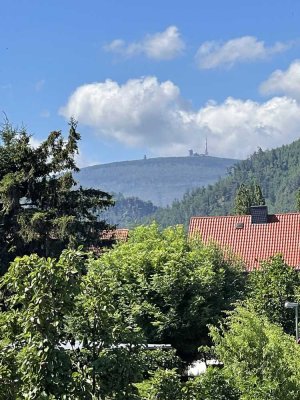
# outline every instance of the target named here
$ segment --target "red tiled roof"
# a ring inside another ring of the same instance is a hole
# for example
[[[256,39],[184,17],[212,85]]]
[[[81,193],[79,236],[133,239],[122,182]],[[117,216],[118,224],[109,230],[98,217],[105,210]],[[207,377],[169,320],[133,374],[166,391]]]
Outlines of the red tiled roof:
[[[282,214],[268,215],[268,223],[260,224],[251,224],[251,215],[235,216],[205,217],[192,217],[190,221],[189,230],[189,237],[194,237],[197,233],[205,243],[213,241],[226,248],[230,248],[233,252],[244,260],[249,271],[258,268],[261,261],[279,253],[283,255],[285,262],[289,265],[298,269],[300,264],[300,213]],[[238,223],[243,224],[243,228],[237,228]]]
[[[112,240],[123,241],[127,241],[128,237],[129,229],[123,229],[119,228],[114,230],[103,231],[101,234],[101,239],[104,240]]]

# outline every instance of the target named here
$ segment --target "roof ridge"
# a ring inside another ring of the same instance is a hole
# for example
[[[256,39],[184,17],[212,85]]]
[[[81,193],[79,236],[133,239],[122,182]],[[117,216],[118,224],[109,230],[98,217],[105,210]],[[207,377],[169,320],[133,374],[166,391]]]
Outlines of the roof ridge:
[[[203,219],[222,218],[244,218],[251,217],[250,213],[246,215],[227,215],[209,216],[194,216],[190,217],[190,221],[192,219],[199,218]],[[276,213],[268,214],[268,216],[287,216],[296,215],[300,216],[300,212],[291,212],[287,213]]]

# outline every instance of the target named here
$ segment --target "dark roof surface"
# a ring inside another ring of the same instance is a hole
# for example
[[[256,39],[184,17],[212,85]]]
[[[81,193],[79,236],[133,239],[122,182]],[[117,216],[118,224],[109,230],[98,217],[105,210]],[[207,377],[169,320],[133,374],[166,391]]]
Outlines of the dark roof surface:
[[[282,214],[268,215],[268,223],[256,224],[251,224],[251,215],[233,216],[201,217],[192,217],[190,221],[189,230],[189,237],[194,237],[197,233],[205,243],[212,241],[216,242],[222,247],[231,249],[234,253],[243,259],[246,264],[247,269],[251,270],[259,268],[260,262],[276,254],[281,253],[286,263],[298,269],[300,262],[300,213]]]

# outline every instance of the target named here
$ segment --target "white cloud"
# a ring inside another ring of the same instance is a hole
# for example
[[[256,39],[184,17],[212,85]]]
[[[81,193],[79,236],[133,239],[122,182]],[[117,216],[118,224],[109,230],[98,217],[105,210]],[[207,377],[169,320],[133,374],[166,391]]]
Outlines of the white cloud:
[[[185,45],[182,39],[179,31],[176,26],[169,26],[165,31],[156,33],[152,35],[148,35],[140,42],[127,43],[121,39],[114,40],[104,47],[105,50],[114,53],[119,54],[123,56],[130,57],[140,54],[144,54],[149,58],[157,60],[169,60],[179,56],[183,52]]]
[[[282,94],[290,96],[300,101],[300,60],[295,60],[289,67],[286,71],[278,70],[272,73],[270,77],[266,81],[262,83],[260,89],[262,93],[267,95],[272,94]]]
[[[42,142],[42,141],[38,139],[35,137],[31,136],[30,138],[30,142],[29,140],[31,146],[34,148],[36,148],[40,146]]]
[[[223,42],[211,41],[204,42],[199,48],[195,57],[198,67],[202,69],[211,69],[224,66],[225,67],[231,67],[237,63],[248,62],[265,59],[274,54],[282,52],[291,47],[292,43],[284,43],[278,42],[268,48],[263,41],[258,41],[257,37],[249,36],[243,36],[243,37],[232,39],[224,43]]]
[[[146,77],[139,79],[133,79],[122,85],[109,80],[99,83],[94,83],[78,87],[70,97],[65,107],[61,108],[60,112],[68,120],[72,115],[81,123],[92,127],[100,137],[111,138],[127,146],[138,147],[147,147],[154,155],[186,155],[189,148],[202,153],[204,148],[205,135],[208,139],[209,150],[211,155],[241,158],[245,158],[259,147],[264,149],[278,146],[290,142],[299,137],[300,115],[300,107],[296,100],[286,97],[275,97],[264,103],[260,103],[249,100],[245,101],[228,97],[224,102],[219,104],[210,102],[198,110],[189,108],[186,101],[181,97],[179,88],[170,81],[160,82],[154,77]]]
[[[79,146],[79,152],[75,154],[75,160],[76,164],[79,168],[83,168],[88,166],[97,165],[103,163],[98,159],[92,158],[88,155],[84,153],[82,149]],[[76,181],[76,176],[75,179]]]
[[[108,80],[102,83],[95,83],[81,86],[72,94],[66,106],[61,109],[61,114],[68,118],[72,115],[81,123],[97,128],[102,131],[100,134],[114,138],[130,146],[138,146],[143,144],[146,136],[149,144],[155,145],[158,134],[161,138],[161,142],[169,143],[169,132],[174,130],[173,124],[178,108],[177,103],[180,99],[179,90],[172,82],[168,81],[160,83],[153,76],[140,79],[130,80],[125,84],[121,86],[118,83]]]

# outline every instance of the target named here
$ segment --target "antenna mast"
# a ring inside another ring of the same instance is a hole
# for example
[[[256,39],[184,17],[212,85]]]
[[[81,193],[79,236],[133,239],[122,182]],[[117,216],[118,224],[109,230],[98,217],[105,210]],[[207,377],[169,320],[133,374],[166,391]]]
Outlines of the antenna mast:
[[[208,147],[207,138],[206,136],[205,150],[205,154],[204,152],[205,156],[208,156]]]

